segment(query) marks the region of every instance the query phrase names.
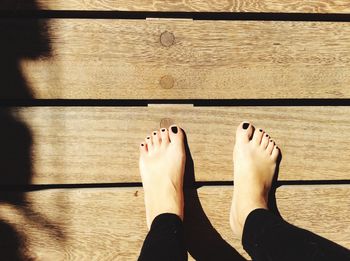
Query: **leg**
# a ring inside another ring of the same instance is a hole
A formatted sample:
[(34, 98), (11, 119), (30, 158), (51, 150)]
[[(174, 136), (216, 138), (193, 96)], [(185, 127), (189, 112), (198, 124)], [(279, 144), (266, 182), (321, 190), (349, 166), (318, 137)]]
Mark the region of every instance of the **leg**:
[(185, 163), (184, 132), (175, 125), (167, 129), (164, 128), (159, 131), (154, 131), (151, 136), (147, 137), (140, 147), (140, 158), (139, 165), (145, 196), (146, 217), (147, 225), (150, 230), (143, 245), (139, 260), (187, 260), (187, 251), (184, 244), (183, 231), (184, 200), (183, 195), (183, 180)]
[(350, 251), (345, 248), (306, 230), (296, 227), (284, 221), (280, 218), (276, 216), (266, 209), (254, 209), (248, 216), (244, 226), (242, 242), (244, 248), (251, 256), (255, 260), (281, 260), (292, 261), (296, 260), (305, 261), (346, 261), (350, 260)]
[(270, 137), (262, 129), (255, 129), (250, 123), (243, 123), (237, 128), (236, 142), (234, 150), (234, 191), (230, 217), (231, 228), (235, 234), (242, 238), (243, 247), (254, 260), (296, 260), (300, 261), (307, 260), (349, 260), (349, 251), (342, 247), (330, 241), (320, 237), (310, 232), (291, 225), (271, 213), (268, 209), (268, 196), (275, 171), (279, 150)]
[(175, 214), (166, 213), (157, 216), (154, 220), (151, 226), (151, 229), (148, 234), (143, 245), (139, 259), (139, 261), (150, 260), (187, 260), (187, 252), (186, 248), (184, 244), (183, 225), (181, 219)]

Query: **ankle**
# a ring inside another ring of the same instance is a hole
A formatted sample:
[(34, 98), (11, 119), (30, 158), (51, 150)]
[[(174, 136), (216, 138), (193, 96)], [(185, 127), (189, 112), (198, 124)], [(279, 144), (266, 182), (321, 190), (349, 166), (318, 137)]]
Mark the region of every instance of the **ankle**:
[(239, 221), (242, 226), (242, 230), (243, 229), (245, 222), (250, 213), (257, 209), (264, 209), (268, 210), (268, 208), (266, 204), (264, 203), (253, 203), (255, 204), (248, 205), (242, 212), (242, 214)]

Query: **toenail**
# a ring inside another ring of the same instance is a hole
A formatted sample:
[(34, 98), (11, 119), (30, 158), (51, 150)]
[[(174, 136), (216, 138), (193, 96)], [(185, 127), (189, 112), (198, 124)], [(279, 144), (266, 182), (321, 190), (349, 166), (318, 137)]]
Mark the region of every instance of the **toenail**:
[(262, 132), (262, 129), (259, 129), (260, 132)]
[(244, 128), (242, 129), (247, 129), (249, 127), (249, 123), (244, 123), (242, 127)]
[(164, 128), (160, 130), (163, 132), (165, 132), (165, 128)]
[(144, 144), (141, 144), (141, 146), (144, 146)]
[(174, 127), (171, 127), (172, 132), (176, 134), (178, 131), (177, 126), (172, 126)]
[(268, 137), (268, 134), (264, 135), (267, 137)]
[(154, 132), (153, 135), (156, 135), (158, 133)]
[(148, 139), (150, 139), (149, 135), (147, 138)]

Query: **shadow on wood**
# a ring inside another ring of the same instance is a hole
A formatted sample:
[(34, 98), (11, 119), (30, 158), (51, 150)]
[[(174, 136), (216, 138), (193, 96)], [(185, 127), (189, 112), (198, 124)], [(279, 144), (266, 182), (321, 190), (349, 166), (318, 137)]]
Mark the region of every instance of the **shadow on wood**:
[(274, 214), (282, 219), (283, 219), (279, 211), (277, 206), (276, 195), (276, 191), (278, 187), (278, 185), (277, 183), (279, 174), (280, 164), (282, 160), (282, 153), (280, 149), (280, 153), (278, 157), (275, 171), (273, 179), (272, 184), (268, 197), (268, 207)]
[(28, 260), (29, 258), (25, 255), (25, 251), (8, 251), (8, 249), (14, 250), (18, 249), (22, 249), (26, 246), (23, 246), (22, 241), (23, 243), (23, 235), (20, 236), (10, 225), (4, 222), (0, 221), (0, 241), (1, 259), (4, 260)]
[[(46, 20), (33, 18), (1, 18), (0, 21), (1, 34), (0, 49), (0, 64), (1, 76), (0, 99), (30, 99), (34, 97), (21, 71), (21, 60), (26, 59), (38, 59), (48, 57), (51, 52), (48, 26)], [(32, 11), (38, 9), (36, 2), (32, 0), (26, 1), (29, 6), (30, 3)], [(0, 10), (2, 4), (0, 2)]]
[(184, 186), (185, 200), (185, 215), (184, 219), (185, 237), (188, 251), (194, 259), (202, 261), (202, 260), (241, 261), (245, 260), (230, 244), (226, 242), (212, 225), (205, 213), (201, 205), (198, 195), (197, 190), (193, 188), (195, 180), (194, 166), (192, 157), (188, 145), (185, 133), (186, 162)]
[[(47, 230), (58, 242), (62, 243), (64, 239), (64, 232), (55, 224), (46, 218), (45, 215), (34, 210), (31, 202), (26, 199), (23, 189), (26, 185), (31, 184), (32, 178), (32, 133), (26, 124), (16, 117), (10, 108), (0, 107), (0, 211), (2, 204), (10, 205), (24, 217), (27, 223), (34, 223), (41, 229)], [(19, 18), (15, 19), (5, 18), (0, 18), (1, 35), (0, 48), (0, 68), (1, 72), (0, 91), (0, 99), (4, 100), (15, 99), (32, 99), (34, 98), (28, 85), (21, 71), (20, 63), (22, 59), (37, 59), (50, 55), (50, 47), (47, 26), (44, 21), (33, 18)], [(0, 216), (0, 247), (1, 259), (8, 260), (31, 260), (30, 253), (27, 252), (26, 245), (27, 238), (25, 234), (25, 229), (23, 226), (23, 231), (17, 231), (13, 224), (16, 224), (15, 220), (6, 223), (3, 217)], [(38, 9), (35, 1), (27, 1), (33, 10)], [(0, 4), (6, 5), (6, 2)]]

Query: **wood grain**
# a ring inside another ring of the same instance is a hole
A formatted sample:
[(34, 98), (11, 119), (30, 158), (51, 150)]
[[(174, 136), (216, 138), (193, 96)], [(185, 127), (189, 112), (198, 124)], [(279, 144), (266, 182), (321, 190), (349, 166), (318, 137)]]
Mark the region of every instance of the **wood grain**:
[[(236, 127), (242, 120), (250, 120), (255, 126), (263, 128), (276, 142), (283, 152), (279, 180), (348, 180), (350, 171), (350, 141), (348, 137), (350, 130), (350, 107), (199, 107), (172, 105), (165, 106), (155, 105), (148, 107), (33, 107), (13, 108), (10, 114), (18, 123), (1, 120), (2, 153), (0, 166), (2, 170), (2, 184), (11, 183), (55, 184), (88, 183), (140, 182), (138, 167), (139, 145), (152, 131), (160, 128), (162, 122), (177, 123), (186, 131), (190, 150), (194, 161), (195, 178), (200, 181), (232, 181), (232, 151), (234, 143)], [(17, 162), (25, 162), (30, 157), (32, 173), (22, 173)], [(31, 149), (22, 146), (30, 142), (17, 138), (26, 136), (33, 141)], [(23, 175), (28, 177), (23, 179)]]
[[(147, 21), (141, 20), (54, 19), (40, 21), (40, 25), (46, 29), (50, 47), (45, 54), (38, 53), (32, 54), (31, 59), (19, 59), (21, 76), (25, 81), (21, 88), (27, 90), (12, 92), (14, 83), (19, 75), (10, 72), (15, 78), (8, 77), (4, 88), (0, 92), (0, 98), (23, 98), (23, 92), (30, 92), (34, 98), (47, 99), (175, 99), (240, 99), (291, 98), (350, 98), (349, 82), (350, 76), (350, 23), (320, 22), (233, 21), (175, 21), (169, 20)], [(15, 38), (27, 31), (26, 24), (6, 25), (5, 30), (11, 35), (16, 32)], [(175, 37), (173, 46), (162, 45), (160, 38), (166, 31)], [(40, 41), (30, 38), (16, 39), (20, 42), (26, 41), (26, 46), (39, 48)], [(19, 53), (8, 46), (7, 52)], [(8, 62), (2, 66), (8, 71)]]
[[(306, 13), (350, 13), (350, 3), (346, 0), (319, 0), (315, 1), (301, 0), (286, 0), (282, 1), (274, 0), (258, 0), (254, 1), (234, 0), (186, 0), (188, 1), (180, 0), (165, 1), (157, 0), (146, 0), (140, 1), (122, 0), (118, 1), (106, 0), (91, 1), (81, 0), (62, 1), (56, 0), (37, 0), (40, 9), (51, 10), (111, 10), (134, 11), (171, 11), (194, 12), (278, 12), (293, 13), (297, 12)], [(32, 9), (27, 0), (20, 0), (16, 1), (6, 1), (1, 7), (3, 8)]]
[[(8, 224), (15, 232), (20, 240), (25, 240), (21, 249), (26, 249), (26, 256), (32, 257), (36, 260), (86, 260), (93, 256), (97, 260), (136, 260), (147, 232), (145, 218), (142, 188), (112, 188), (108, 189), (60, 189), (29, 192), (25, 193), (23, 204), (1, 203), (0, 210), (1, 225)], [(350, 232), (349, 210), (350, 186), (283, 186), (277, 190), (277, 199), (279, 210), (284, 218), (293, 224), (309, 230), (349, 248), (350, 241), (348, 236)], [(208, 217), (212, 225), (230, 245), (246, 257), (248, 257), (240, 245), (240, 241), (234, 238), (228, 223), (228, 216), (231, 198), (232, 186), (225, 187), (205, 187), (198, 189), (199, 199), (194, 197), (192, 204), (196, 205), (197, 213), (191, 213), (186, 217), (191, 229), (187, 231), (188, 235), (199, 229), (206, 235), (191, 243), (201, 247), (203, 254), (210, 243), (215, 243), (210, 237), (212, 229), (206, 219)], [(18, 251), (16, 248), (1, 249), (1, 252)], [(7, 192), (12, 198), (16, 198), (17, 193)], [(212, 249), (216, 254), (220, 257), (220, 249)], [(1, 233), (0, 237), (7, 236)]]

